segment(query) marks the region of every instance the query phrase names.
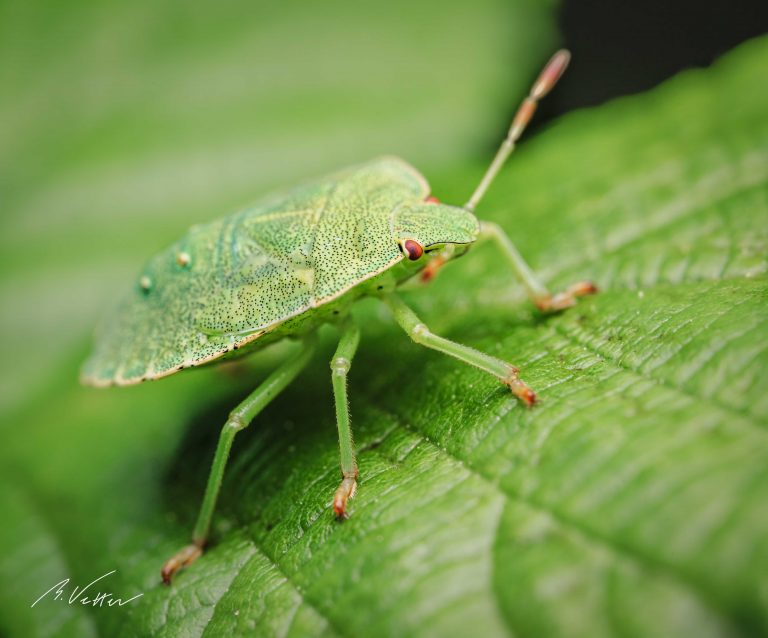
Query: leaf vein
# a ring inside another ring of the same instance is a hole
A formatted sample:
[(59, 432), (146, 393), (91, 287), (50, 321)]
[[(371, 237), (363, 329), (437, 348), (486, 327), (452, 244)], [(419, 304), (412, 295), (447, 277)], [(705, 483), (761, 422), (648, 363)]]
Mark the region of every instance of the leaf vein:
[[(729, 619), (729, 610), (724, 608), (720, 599), (704, 585), (673, 564), (630, 545), (623, 543), (552, 507), (528, 495), (524, 495), (506, 486), (499, 484), (493, 476), (474, 466), (469, 460), (465, 460), (447, 447), (443, 447), (420, 429), (407, 423), (396, 413), (376, 405), (379, 410), (397, 420), (400, 426), (423, 438), (425, 442), (442, 454), (453, 459), (469, 472), (481, 479), (507, 498), (548, 515), (563, 527), (576, 532), (584, 538), (605, 548), (618, 557), (627, 560), (641, 570), (648, 570), (649, 567), (663, 574), (705, 601), (727, 619)], [(492, 582), (490, 588), (494, 590)]]

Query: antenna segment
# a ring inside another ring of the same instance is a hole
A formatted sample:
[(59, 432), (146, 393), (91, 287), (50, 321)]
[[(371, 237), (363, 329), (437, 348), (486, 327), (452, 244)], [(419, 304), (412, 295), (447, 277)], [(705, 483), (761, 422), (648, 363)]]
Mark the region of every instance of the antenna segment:
[(556, 52), (546, 65), (533, 85), (528, 95), (520, 105), (514, 117), (506, 137), (499, 148), (493, 160), (473, 194), (463, 207), (472, 213), (492, 182), (515, 147), (515, 145), (533, 116), (540, 100), (550, 92), (564, 72), (570, 60), (570, 52), (564, 49)]

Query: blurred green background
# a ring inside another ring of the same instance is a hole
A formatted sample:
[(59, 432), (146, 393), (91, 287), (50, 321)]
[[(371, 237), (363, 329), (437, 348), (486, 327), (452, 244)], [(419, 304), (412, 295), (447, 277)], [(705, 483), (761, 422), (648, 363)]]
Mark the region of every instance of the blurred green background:
[[(520, 363), (545, 401), (526, 413), (489, 379), (413, 347), (372, 303), (363, 304), (364, 340), (351, 379), (350, 397), (363, 477), (351, 520), (337, 526), (327, 508), (337, 480), (337, 457), (328, 369), (332, 333), (324, 333), (325, 352), (236, 444), (210, 552), (169, 589), (159, 586), (158, 566), (188, 538), (219, 428), (229, 409), (280, 359), (279, 349), (240, 368), (209, 368), (135, 388), (98, 391), (76, 385), (95, 323), (132, 281), (144, 261), (195, 223), (224, 215), (275, 189), (389, 152), (421, 168), (442, 200), (459, 203), (472, 191), (513, 109), (545, 58), (562, 43), (555, 2), (516, 1), (351, 3), (332, 0), (324, 3), (0, 3), (0, 366), (0, 513), (0, 636), (381, 635), (755, 635), (768, 632), (768, 519), (763, 508), (768, 493), (766, 267), (768, 215), (768, 91), (761, 79), (768, 57), (766, 40), (750, 41), (711, 69), (687, 74), (643, 95), (565, 116), (534, 131), (502, 175), (480, 211), (509, 230), (533, 265), (555, 286), (593, 276), (605, 292), (563, 316), (545, 319), (532, 311), (493, 251), (481, 249), (408, 298), (437, 331)], [(606, 58), (594, 52), (579, 59), (539, 123), (574, 104), (599, 102), (588, 89), (613, 84), (619, 94), (650, 87), (608, 78)], [(127, 607), (92, 609), (51, 601), (29, 608), (34, 599), (63, 577), (81, 585), (112, 569), (111, 592), (145, 596)], [(580, 23), (578, 32), (597, 42), (611, 15)]]

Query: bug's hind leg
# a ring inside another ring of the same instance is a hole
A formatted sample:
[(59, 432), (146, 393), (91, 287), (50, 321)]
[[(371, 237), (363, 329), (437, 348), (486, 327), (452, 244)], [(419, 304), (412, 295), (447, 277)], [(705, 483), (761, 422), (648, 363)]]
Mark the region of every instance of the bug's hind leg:
[(492, 239), (508, 259), (515, 273), (523, 284), (530, 298), (541, 311), (548, 312), (555, 312), (574, 306), (577, 297), (597, 292), (597, 287), (591, 282), (586, 281), (575, 283), (562, 292), (553, 295), (537, 277), (522, 257), (512, 242), (497, 224), (489, 222), (481, 222), (480, 233), (480, 239)]
[(299, 374), (311, 357), (315, 348), (315, 339), (314, 335), (303, 342), (299, 351), (276, 370), (240, 404), (233, 410), (222, 429), (209, 476), (202, 504), (194, 530), (192, 543), (184, 547), (167, 561), (162, 568), (161, 575), (164, 582), (169, 585), (175, 573), (196, 560), (201, 554), (208, 538), (212, 516), (221, 486), (225, 468), (235, 435), (250, 424), (257, 414)]
[(358, 469), (354, 453), (354, 445), (350, 425), (349, 406), (347, 396), (347, 376), (355, 353), (359, 344), (360, 334), (359, 328), (353, 321), (351, 317), (347, 317), (341, 327), (341, 337), (336, 351), (331, 361), (332, 379), (339, 439), (342, 481), (335, 494), (333, 501), (333, 506), (336, 516), (341, 519), (347, 518), (347, 501), (354, 496)]
[(503, 383), (509, 387), (513, 394), (530, 407), (536, 400), (536, 396), (532, 389), (520, 378), (518, 368), (506, 362), (461, 344), (449, 340), (434, 334), (430, 330), (408, 306), (396, 294), (390, 294), (382, 298), (391, 310), (396, 321), (415, 342), (453, 357), (478, 368), (496, 377)]

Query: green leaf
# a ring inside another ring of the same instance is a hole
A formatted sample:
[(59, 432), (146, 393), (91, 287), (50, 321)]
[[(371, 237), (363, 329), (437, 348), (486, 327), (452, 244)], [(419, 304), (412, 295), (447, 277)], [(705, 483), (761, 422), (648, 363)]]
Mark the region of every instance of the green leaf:
[[(567, 116), (520, 147), (479, 212), (507, 228), (533, 266), (555, 287), (591, 277), (603, 291), (558, 316), (543, 317), (532, 310), (491, 246), (480, 247), (444, 271), (430, 289), (411, 289), (407, 298), (436, 332), (515, 362), (543, 401), (527, 411), (490, 377), (411, 344), (368, 300), (357, 309), (365, 323), (364, 340), (351, 374), (350, 399), (362, 474), (347, 522), (334, 522), (329, 503), (339, 477), (328, 363), (321, 357), (238, 438), (225, 481), (211, 548), (169, 588), (159, 585), (158, 568), (189, 536), (219, 428), (229, 410), (278, 360), (282, 352), (265, 353), (247, 368), (217, 367), (130, 389), (99, 392), (75, 386), (74, 373), (88, 346), (82, 341), (12, 417), (20, 425), (6, 436), (2, 457), (15, 486), (7, 496), (7, 543), (45, 547), (37, 574), (18, 580), (19, 559), (0, 562), (3, 599), (0, 628), (23, 635), (45, 635), (34, 612), (62, 615), (62, 633), (114, 636), (259, 635), (327, 636), (604, 635), (752, 635), (768, 633), (768, 400), (768, 275), (768, 92), (761, 81), (768, 61), (768, 38), (744, 44), (709, 70), (687, 72), (649, 93)], [(13, 615), (13, 601), (33, 600), (64, 574), (83, 584), (113, 569), (111, 592), (145, 596), (124, 607), (75, 609), (54, 601)], [(425, 169), (441, 200), (460, 202), (480, 177), (480, 161)], [(324, 333), (325, 356), (331, 355), (333, 332)]]

